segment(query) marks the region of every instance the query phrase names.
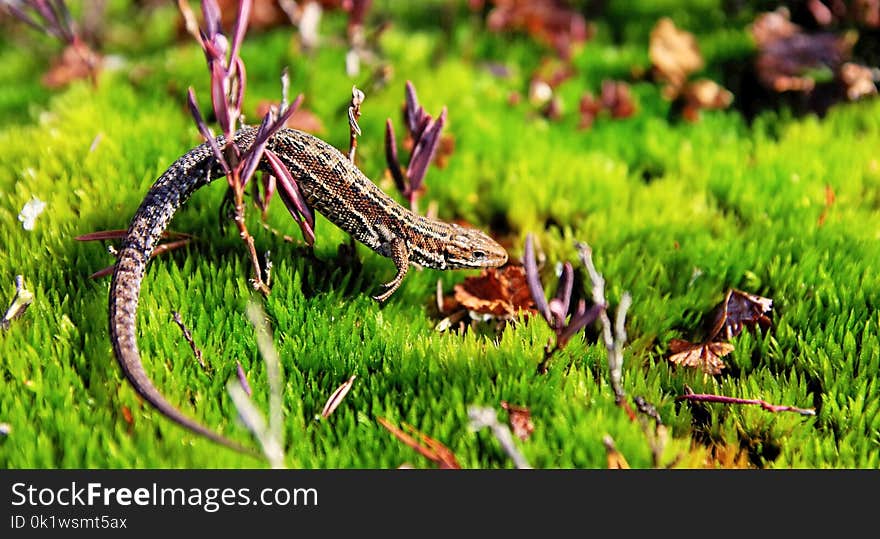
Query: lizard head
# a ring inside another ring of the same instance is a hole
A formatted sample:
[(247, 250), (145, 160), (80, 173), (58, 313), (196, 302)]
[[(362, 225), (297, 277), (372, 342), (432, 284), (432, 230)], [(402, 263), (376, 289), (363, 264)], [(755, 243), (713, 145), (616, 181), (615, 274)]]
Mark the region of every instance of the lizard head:
[(507, 263), (508, 255), (504, 248), (482, 231), (476, 229), (463, 227), (452, 223), (449, 237), (445, 243), (443, 255), (448, 269), (482, 268), (497, 267)]

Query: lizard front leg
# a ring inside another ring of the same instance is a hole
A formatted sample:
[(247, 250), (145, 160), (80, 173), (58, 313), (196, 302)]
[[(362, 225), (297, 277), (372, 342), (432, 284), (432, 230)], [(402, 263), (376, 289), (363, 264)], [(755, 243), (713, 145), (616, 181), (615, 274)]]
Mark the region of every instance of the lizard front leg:
[(404, 240), (398, 237), (394, 237), (387, 242), (382, 251), (388, 252), (397, 269), (397, 273), (392, 281), (382, 285), (386, 290), (382, 293), (373, 297), (376, 301), (383, 302), (386, 300), (398, 289), (407, 273), (410, 262), (410, 251)]

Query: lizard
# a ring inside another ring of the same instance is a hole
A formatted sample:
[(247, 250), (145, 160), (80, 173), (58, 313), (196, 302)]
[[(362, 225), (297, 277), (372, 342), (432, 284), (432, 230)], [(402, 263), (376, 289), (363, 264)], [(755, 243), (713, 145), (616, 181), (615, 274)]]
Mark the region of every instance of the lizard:
[[(289, 170), (309, 206), (373, 251), (392, 260), (396, 268), (396, 276), (384, 285), (385, 291), (372, 297), (381, 303), (388, 299), (403, 281), (411, 264), (438, 270), (498, 267), (506, 263), (509, 256), (504, 248), (482, 231), (418, 215), (398, 203), (374, 183), (351, 161), (332, 145), (308, 133), (284, 127), (269, 139), (266, 148), (274, 152)], [(174, 215), (196, 190), (223, 176), (224, 172), (209, 141), (195, 147), (175, 161), (151, 186), (133, 217), (118, 250), (109, 291), (109, 334), (115, 357), (124, 375), (138, 394), (167, 418), (187, 429), (220, 444), (242, 452), (250, 451), (185, 414), (172, 404), (154, 384), (145, 369), (138, 348), (136, 334), (136, 316), (142, 282), (152, 253)], [(253, 144), (257, 130), (250, 126), (244, 126), (232, 135), (232, 142), (243, 152)], [(219, 148), (226, 147), (227, 137), (220, 135), (214, 139)], [(271, 173), (270, 166), (264, 157), (259, 168)]]

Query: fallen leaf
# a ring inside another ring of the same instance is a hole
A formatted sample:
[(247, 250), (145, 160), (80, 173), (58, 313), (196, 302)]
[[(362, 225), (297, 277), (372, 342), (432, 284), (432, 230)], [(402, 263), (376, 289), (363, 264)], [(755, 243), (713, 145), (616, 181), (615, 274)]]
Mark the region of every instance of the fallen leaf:
[(531, 415), (530, 410), (526, 407), (512, 405), (505, 401), (502, 401), (500, 406), (508, 412), (508, 421), (514, 434), (519, 438), (524, 441), (529, 438), (534, 430), (534, 426), (531, 420)]
[(718, 375), (726, 366), (721, 358), (734, 350), (734, 345), (724, 342), (711, 342), (696, 344), (680, 339), (672, 339), (669, 343), (669, 349), (672, 355), (667, 359), (674, 364), (692, 368), (699, 368), (704, 372), (711, 375)]
[(682, 90), (689, 76), (703, 67), (704, 63), (696, 39), (691, 33), (679, 29), (670, 18), (665, 17), (660, 19), (651, 31), (649, 45), (649, 54), (655, 78), (659, 81), (666, 83), (663, 92), (667, 99), (674, 99)]
[(874, 95), (878, 93), (877, 87), (875, 81), (874, 71), (868, 67), (850, 62), (845, 62), (840, 69), (840, 79), (845, 89), (847, 99), (853, 101), (869, 95)]
[(442, 469), (461, 469), (452, 451), (438, 441), (417, 430), (410, 425), (404, 423), (404, 427), (421, 438), (422, 443), (392, 424), (384, 418), (377, 417), (377, 421), (403, 443), (416, 451), (436, 464)]
[(829, 73), (828, 78), (836, 78), (840, 69), (850, 56), (856, 37), (853, 33), (838, 35), (828, 32), (805, 33), (802, 28), (789, 20), (789, 11), (783, 7), (772, 12), (762, 14), (750, 26), (751, 33), (758, 47), (758, 52), (755, 63), (758, 78), (764, 86), (777, 92), (811, 92), (816, 86), (816, 78), (822, 71)]
[(751, 294), (734, 289), (728, 289), (724, 299), (716, 309), (715, 321), (710, 332), (710, 339), (722, 339), (729, 340), (741, 333), (744, 326), (753, 326), (757, 324), (768, 326), (772, 323), (766, 315), (772, 308), (772, 300), (767, 298)]
[(491, 268), (485, 269), (477, 276), (468, 277), (460, 284), (454, 286), (454, 298), (459, 305), (475, 313), (488, 314), (501, 318), (510, 319), (516, 316), (520, 311), (528, 314), (534, 312), (534, 303), (525, 280), (525, 271), (523, 266), (513, 265), (508, 265), (501, 268)]
[(690, 82), (686, 85), (682, 93), (683, 107), (683, 115), (686, 120), (694, 122), (698, 120), (700, 110), (725, 109), (730, 106), (733, 101), (733, 94), (725, 88), (712, 80), (705, 79), (701, 79), (696, 81)]

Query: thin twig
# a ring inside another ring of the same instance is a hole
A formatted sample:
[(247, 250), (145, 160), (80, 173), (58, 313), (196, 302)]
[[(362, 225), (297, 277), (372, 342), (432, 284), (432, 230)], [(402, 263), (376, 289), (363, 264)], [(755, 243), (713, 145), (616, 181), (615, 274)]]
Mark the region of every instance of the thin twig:
[(774, 405), (760, 399), (747, 399), (708, 394), (694, 394), (692, 393), (676, 397), (676, 401), (686, 400), (697, 402), (711, 402), (731, 404), (757, 405), (768, 411), (775, 413), (780, 412), (794, 412), (802, 415), (815, 416), (817, 412), (812, 408), (805, 409), (786, 405)]
[(358, 120), (361, 114), (361, 105), (365, 98), (365, 94), (355, 86), (353, 86), (351, 103), (348, 109), (348, 114), (350, 133), (350, 146), (348, 156), (349, 160), (353, 163), (355, 162), (355, 156), (357, 145), (357, 137), (361, 135), (361, 130), (358, 124)]
[(206, 371), (208, 371), (208, 367), (204, 361), (202, 352), (195, 343), (191, 332), (185, 325), (179, 312), (174, 310), (172, 313), (173, 320), (181, 330), (185, 339), (190, 346), (200, 366)]
[(470, 428), (475, 431), (488, 427), (492, 432), (506, 454), (510, 457), (517, 469), (532, 469), (526, 459), (516, 447), (513, 436), (508, 426), (502, 423), (498, 420), (496, 410), (490, 407), (472, 406), (468, 408), (468, 414), (470, 421)]
[(0, 329), (5, 330), (9, 328), (11, 321), (22, 316), (28, 307), (34, 300), (34, 295), (25, 287), (23, 275), (17, 275), (15, 278), (16, 293), (11, 303), (0, 322)]

